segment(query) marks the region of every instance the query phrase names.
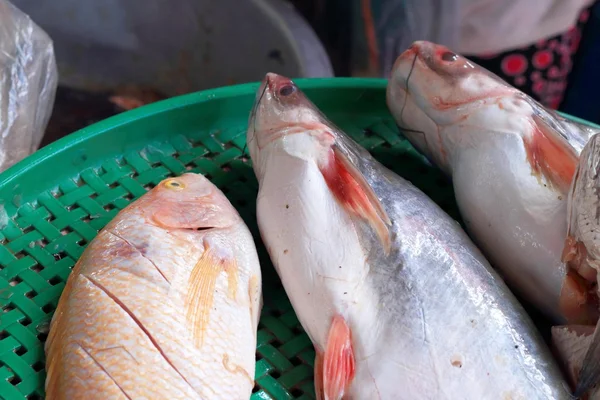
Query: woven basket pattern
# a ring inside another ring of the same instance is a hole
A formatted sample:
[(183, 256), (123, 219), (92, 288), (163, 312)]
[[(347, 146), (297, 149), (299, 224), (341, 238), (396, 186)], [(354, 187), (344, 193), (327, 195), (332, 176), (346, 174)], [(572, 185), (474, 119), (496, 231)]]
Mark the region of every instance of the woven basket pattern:
[[(87, 245), (116, 213), (165, 178), (190, 171), (204, 174), (222, 190), (244, 218), (256, 240), (263, 268), (265, 304), (259, 326), (257, 349), (256, 385), (251, 399), (314, 399), (313, 376), (314, 349), (296, 317), (260, 241), (255, 218), (255, 200), (258, 187), (247, 153), (243, 153), (245, 141), (245, 126), (241, 125), (221, 130), (199, 131), (192, 135), (171, 135), (165, 140), (158, 140), (114, 157), (100, 161), (96, 167), (73, 172), (72, 176), (66, 176), (57, 187), (45, 188), (42, 181), (34, 201), (22, 202), (19, 193), (4, 202), (0, 210), (0, 331), (0, 397), (7, 399), (39, 399), (44, 397), (45, 364), (44, 345), (52, 315), (71, 269)], [(457, 217), (451, 188), (441, 175), (418, 155), (400, 134), (391, 118), (373, 118), (358, 116), (348, 118), (344, 116), (333, 120), (387, 166), (411, 181)]]

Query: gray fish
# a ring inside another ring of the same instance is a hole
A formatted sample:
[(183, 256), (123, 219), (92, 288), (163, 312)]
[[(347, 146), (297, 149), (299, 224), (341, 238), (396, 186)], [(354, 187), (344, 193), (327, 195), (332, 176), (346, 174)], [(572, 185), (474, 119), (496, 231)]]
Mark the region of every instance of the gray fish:
[(315, 386), (319, 398), (330, 399), (478, 399), (570, 399), (563, 377), (526, 313), (458, 224), (421, 191), (380, 164), (366, 151), (326, 119), (289, 78), (268, 73), (259, 89), (249, 123), (247, 140), (259, 186), (257, 217), (261, 235), (296, 313), (316, 349)]

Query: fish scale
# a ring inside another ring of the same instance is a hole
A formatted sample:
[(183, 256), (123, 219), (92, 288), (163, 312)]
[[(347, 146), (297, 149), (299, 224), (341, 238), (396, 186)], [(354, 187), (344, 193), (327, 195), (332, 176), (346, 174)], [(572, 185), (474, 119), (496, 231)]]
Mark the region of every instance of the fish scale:
[(167, 179), (119, 213), (88, 246), (70, 276), (52, 321), (46, 347), (48, 372), (46, 386), (47, 398), (96, 398), (244, 399), (249, 397), (254, 383), (256, 329), (260, 312), (260, 270), (253, 240), (246, 226), (223, 194), (203, 176), (185, 173), (182, 177)]

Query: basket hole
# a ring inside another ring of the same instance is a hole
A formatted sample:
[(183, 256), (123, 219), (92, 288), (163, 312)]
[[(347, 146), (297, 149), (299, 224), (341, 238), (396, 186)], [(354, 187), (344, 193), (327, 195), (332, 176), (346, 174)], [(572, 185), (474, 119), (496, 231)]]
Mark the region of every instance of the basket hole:
[(17, 376), (13, 376), (8, 379), (8, 381), (9, 383), (15, 386), (22, 382), (22, 380)]
[(75, 184), (79, 187), (84, 186), (85, 184), (85, 182), (81, 176), (77, 176), (74, 180)]
[(227, 164), (222, 165), (221, 168), (224, 172), (228, 172), (232, 169), (230, 164), (227, 163)]
[(127, 193), (129, 194), (126, 194), (123, 198), (128, 201), (132, 201), (134, 197), (131, 193)]
[(275, 339), (270, 342), (270, 343), (273, 347), (278, 348), (282, 346), (283, 344), (279, 339), (275, 338)]
[(111, 190), (112, 189), (119, 187), (120, 185), (118, 181), (116, 181), (112, 183), (108, 186)]
[(298, 357), (296, 356), (290, 359), (290, 361), (292, 364), (292, 365), (296, 367), (301, 365), (305, 363)]
[(66, 236), (68, 234), (73, 232), (73, 229), (69, 226), (67, 226), (60, 231), (61, 235)]
[(273, 309), (271, 312), (271, 315), (276, 318), (277, 318), (283, 315), (283, 312), (281, 310), (277, 309)]
[(22, 251), (20, 251), (14, 254), (14, 258), (21, 259), (27, 256), (27, 254)]
[(25, 295), (27, 298), (32, 299), (37, 295), (37, 294), (38, 293), (33, 290), (26, 292)]
[(7, 313), (15, 309), (11, 302), (3, 307), (2, 308), (3, 313)]
[(381, 144), (381, 147), (388, 149), (391, 149), (392, 147), (392, 146), (389, 142), (385, 142)]
[(296, 398), (300, 397), (304, 395), (304, 393), (301, 389), (297, 388), (295, 388), (291, 390), (290, 393), (294, 398)]
[(82, 239), (78, 241), (77, 244), (82, 247), (87, 245), (88, 243), (89, 242), (85, 239)]
[(39, 240), (38, 239), (37, 244), (41, 247), (43, 248), (50, 243), (49, 242), (46, 238), (43, 238)]
[(53, 286), (54, 286), (62, 282), (62, 279), (58, 276), (54, 276), (47, 282)]
[(281, 377), (281, 373), (277, 370), (275, 370), (275, 369), (271, 371), (269, 375), (271, 375), (271, 377), (275, 379), (279, 379)]
[(103, 207), (106, 212), (109, 212), (115, 209), (116, 207), (111, 203), (108, 204)]
[(249, 158), (245, 156), (241, 156), (243, 157), (240, 157), (240, 160), (245, 163), (247, 163), (249, 160)]
[(22, 229), (22, 233), (25, 234), (29, 233), (35, 230), (36, 229), (32, 226), (30, 225)]
[(98, 197), (98, 194), (96, 193), (92, 193), (89, 197), (90, 199), (94, 199)]
[(30, 268), (30, 269), (35, 272), (37, 273), (41, 272), (44, 268), (42, 265), (38, 264), (35, 265)]
[(258, 392), (262, 389), (257, 385), (255, 385), (252, 390), (252, 392), (253, 394)]
[(27, 351), (24, 346), (20, 346), (14, 350), (14, 352), (17, 356), (21, 356), (25, 354)]
[(67, 257), (67, 256), (66, 252), (62, 251), (62, 252), (54, 254), (53, 256), (54, 256), (55, 261), (60, 261), (62, 259)]
[(204, 174), (205, 178), (211, 181), (212, 181), (213, 178), (212, 175), (208, 174)]
[(261, 353), (257, 352), (255, 354), (256, 363), (257, 362), (262, 359), (263, 359), (263, 357)]
[(44, 363), (39, 361), (38, 361), (32, 365), (32, 369), (36, 372), (42, 371), (45, 367)]
[(9, 333), (7, 331), (3, 330), (1, 331), (0, 332), (0, 341), (8, 337), (9, 335)]
[(28, 317), (24, 317), (19, 321), (21, 325), (25, 326), (29, 326), (32, 322), (32, 320)]
[(59, 198), (63, 195), (61, 191), (59, 190), (54, 190), (56, 191), (51, 191), (51, 194), (53, 197), (58, 199)]
[(301, 326), (299, 325), (292, 327), (292, 332), (296, 335), (301, 335), (305, 333)]
[(367, 128), (363, 129), (363, 134), (367, 137), (371, 137), (375, 135), (375, 134), (370, 128)]
[(149, 183), (145, 185), (144, 184), (144, 189), (148, 191), (153, 189), (156, 185), (153, 183)]
[(10, 286), (15, 286), (22, 282), (22, 280), (19, 276), (12, 278), (9, 283)]
[(41, 332), (37, 335), (38, 341), (39, 339), (42, 343), (46, 341), (48, 334), (47, 332)]
[(190, 171), (195, 167), (192, 165), (186, 165), (185, 169), (188, 171)]
[(28, 400), (42, 400), (42, 398), (39, 394), (35, 393), (32, 393), (25, 398)]
[(55, 309), (53, 305), (49, 303), (48, 303), (41, 308), (44, 313), (48, 314), (52, 313)]

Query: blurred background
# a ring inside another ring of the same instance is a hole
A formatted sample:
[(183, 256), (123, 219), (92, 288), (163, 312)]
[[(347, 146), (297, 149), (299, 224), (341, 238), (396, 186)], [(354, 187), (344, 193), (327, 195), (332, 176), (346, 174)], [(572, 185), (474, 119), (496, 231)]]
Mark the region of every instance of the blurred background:
[(168, 97), (210, 88), (260, 80), (268, 70), (293, 77), (368, 76), (387, 77), (395, 58), (415, 40), (428, 40), (443, 44), (473, 60), (549, 107), (600, 123), (600, 102), (597, 97), (600, 79), (596, 70), (600, 56), (600, 4), (593, 0), (221, 0), (146, 0), (142, 3), (134, 0), (55, 0), (48, 2), (33, 0), (13, 0), (12, 4), (30, 17), (53, 40), (58, 74), (58, 86), (52, 113), (40, 146), (117, 113)]

